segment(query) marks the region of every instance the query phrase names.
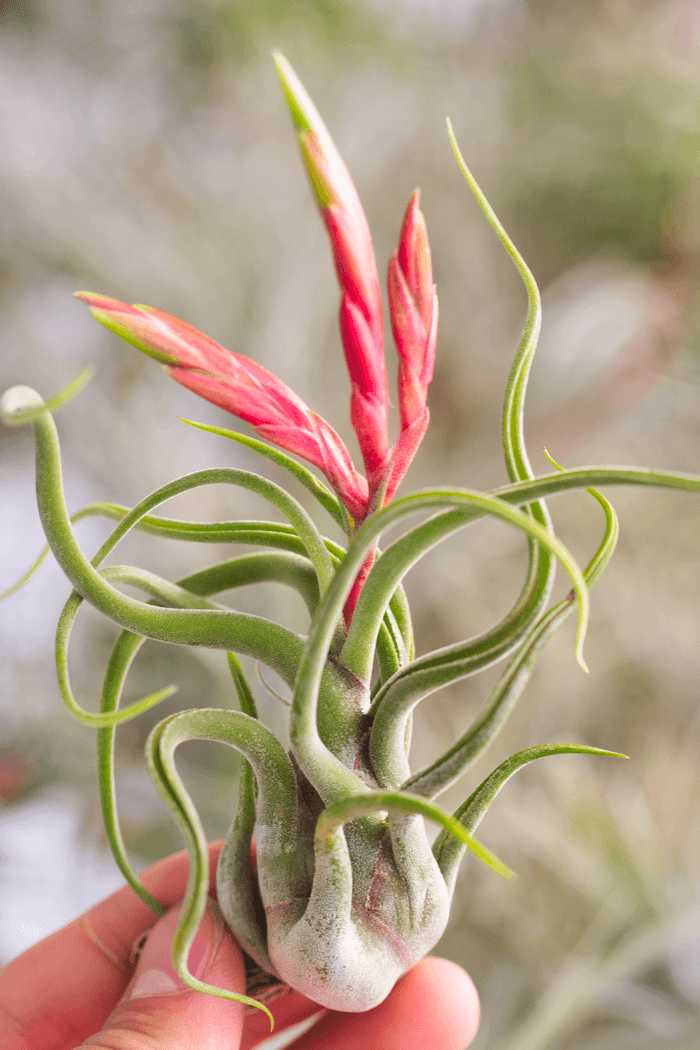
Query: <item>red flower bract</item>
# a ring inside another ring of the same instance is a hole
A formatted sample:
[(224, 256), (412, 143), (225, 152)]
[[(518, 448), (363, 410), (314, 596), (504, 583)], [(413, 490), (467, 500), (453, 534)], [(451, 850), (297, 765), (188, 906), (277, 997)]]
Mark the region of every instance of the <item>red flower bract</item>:
[(165, 365), (170, 375), (189, 389), (248, 423), (263, 437), (272, 443), (309, 461), (324, 473), (354, 520), (362, 520), (366, 514), (368, 490), (366, 481), (354, 468), (349, 452), (338, 435), (328, 423), (314, 412), (283, 382), (258, 363), (224, 348), (190, 325), (165, 312), (141, 305), (129, 305), (107, 297), (79, 291), (76, 296), (87, 303), (94, 317), (117, 334)]
[(301, 148), (320, 211), (329, 236), (342, 296), (340, 310), (341, 338), (352, 385), (351, 420), (361, 449), (369, 486), (370, 500), (383, 484), (389, 462), (388, 425), (388, 388), (384, 355), (382, 305), (379, 281), (369, 228), (358, 196), (346, 167), (320, 115), (289, 63), (277, 52), (275, 62), (298, 131)]
[[(392, 330), (399, 357), (398, 379), (400, 435), (390, 448), (388, 436), (388, 390), (384, 352), (382, 303), (376, 264), (368, 224), (350, 175), (309, 95), (283, 56), (275, 54), (275, 63), (297, 128), (300, 145), (320, 212), (328, 233), (341, 292), (340, 333), (351, 384), (351, 420), (363, 457), (366, 479), (355, 470), (349, 452), (333, 428), (311, 410), (284, 383), (253, 360), (227, 350), (185, 322), (152, 307), (128, 304), (90, 293), (77, 293), (98, 320), (165, 366), (179, 383), (248, 423), (266, 440), (309, 461), (323, 471), (357, 527), (370, 513), (390, 503), (428, 427), (427, 389), (432, 377), (437, 332), (437, 304), (425, 223), (418, 206), (419, 191), (414, 191), (405, 214), (398, 247), (388, 266), (388, 291)], [(374, 555), (371, 551), (347, 601), (345, 612), (348, 623)]]

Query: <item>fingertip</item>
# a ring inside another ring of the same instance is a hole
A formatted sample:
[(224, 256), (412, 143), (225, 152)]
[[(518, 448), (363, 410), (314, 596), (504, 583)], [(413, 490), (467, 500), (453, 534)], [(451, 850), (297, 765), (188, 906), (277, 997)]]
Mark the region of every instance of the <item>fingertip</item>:
[(390, 994), (380, 1005), (365, 1013), (354, 1014), (331, 1012), (294, 1046), (300, 1050), (354, 1050), (361, 1045), (364, 1050), (449, 1050), (465, 1050), (472, 1042), (479, 1027), (480, 1011), (478, 995), (472, 980), (461, 967), (450, 961), (430, 956), (421, 961), (399, 981)]
[(404, 995), (417, 995), (425, 1001), (430, 1000), (433, 1004), (433, 1030), (435, 1034), (441, 1032), (442, 1042), (436, 1041), (434, 1045), (440, 1046), (442, 1050), (466, 1050), (476, 1036), (480, 1021), (480, 1003), (477, 990), (469, 974), (455, 962), (437, 957), (426, 957), (403, 979), (407, 985), (405, 991), (401, 989)]
[(397, 985), (388, 1000), (391, 1011), (389, 1022), (394, 1028), (403, 1027), (403, 1034), (395, 1043), (396, 1048), (407, 1045), (433, 1050), (463, 1050), (471, 1044), (478, 1029), (480, 1018), (480, 1005), (477, 991), (471, 978), (462, 967), (452, 961), (436, 957), (427, 957), (406, 974)]

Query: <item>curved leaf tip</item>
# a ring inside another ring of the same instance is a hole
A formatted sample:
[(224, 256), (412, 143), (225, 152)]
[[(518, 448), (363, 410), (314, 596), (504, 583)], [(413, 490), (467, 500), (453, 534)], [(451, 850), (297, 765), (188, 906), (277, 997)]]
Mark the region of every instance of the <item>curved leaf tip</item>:
[(58, 393), (46, 401), (33, 389), (25, 385), (19, 385), (9, 388), (0, 399), (0, 418), (7, 426), (19, 426), (32, 422), (44, 413), (56, 411), (75, 396), (80, 390), (95, 375), (95, 368), (87, 367)]
[(294, 123), (300, 132), (313, 132), (318, 125), (320, 118), (316, 109), (296, 74), (287, 59), (278, 49), (273, 49), (272, 56), (276, 70), (284, 91)]

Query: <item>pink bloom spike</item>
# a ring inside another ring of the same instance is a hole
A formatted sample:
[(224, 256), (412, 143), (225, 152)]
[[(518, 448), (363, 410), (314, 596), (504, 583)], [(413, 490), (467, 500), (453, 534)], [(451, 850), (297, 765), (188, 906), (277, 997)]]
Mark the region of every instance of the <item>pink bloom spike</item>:
[(362, 521), (366, 514), (368, 494), (367, 483), (355, 470), (350, 455), (339, 436), (327, 422), (310, 410), (290, 388), (262, 366), (243, 356), (227, 350), (190, 325), (164, 312), (142, 305), (129, 305), (107, 297), (81, 291), (76, 296), (86, 303), (95, 318), (126, 340), (165, 365), (169, 374), (184, 386), (248, 423), (263, 437), (280, 447), (311, 462), (324, 473), (355, 521)]
[(403, 430), (392, 448), (391, 465), (388, 484), (383, 496), (382, 506), (386, 506), (391, 502), (419, 447), (428, 428), (430, 415), (427, 406), (422, 415), (408, 427)]
[(384, 498), (385, 504), (392, 498), (424, 435), (428, 425), (427, 390), (433, 374), (437, 332), (438, 306), (432, 271), (430, 252), (424, 218), (419, 210), (419, 191), (415, 190), (410, 200), (402, 225), (398, 252), (393, 252), (388, 271), (388, 291), (392, 329), (399, 357), (398, 381), (401, 434), (393, 449), (390, 479)]
[[(289, 64), (279, 52), (274, 52), (275, 63), (298, 131), (301, 147), (314, 191), (330, 240), (342, 294), (341, 311), (341, 335), (352, 384), (352, 422), (360, 444), (371, 494), (381, 486), (388, 466), (388, 389), (384, 356), (381, 293), (369, 228), (358, 196), (348, 172), (316, 108)], [(360, 314), (365, 322), (360, 333)]]
[(420, 191), (416, 188), (409, 202), (402, 227), (398, 252), (398, 261), (409, 288), (415, 299), (417, 309), (423, 320), (424, 326), (428, 331), (431, 327), (432, 307), (434, 292), (430, 251), (424, 218), (419, 209)]
[(351, 403), (351, 421), (361, 446), (370, 488), (373, 492), (380, 486), (386, 470), (388, 450), (384, 441), (379, 447), (373, 437), (378, 433), (385, 433), (387, 424), (387, 407), (384, 397), (384, 390), (381, 385), (377, 388), (376, 377), (368, 367), (369, 353), (373, 345), (373, 336), (363, 313), (348, 296), (343, 296), (340, 309), (340, 330), (352, 386)]

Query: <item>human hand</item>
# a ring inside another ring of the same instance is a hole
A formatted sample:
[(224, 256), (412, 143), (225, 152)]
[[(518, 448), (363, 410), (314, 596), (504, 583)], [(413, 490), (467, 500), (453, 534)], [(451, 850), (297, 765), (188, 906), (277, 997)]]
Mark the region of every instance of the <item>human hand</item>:
[[(170, 945), (187, 879), (187, 857), (183, 852), (157, 864), (142, 874), (148, 890), (170, 910), (153, 924), (153, 914), (127, 886), (14, 960), (0, 972), (0, 1045), (6, 1050), (185, 1050), (251, 1050), (269, 1036), (269, 1020), (259, 1011), (246, 1013), (244, 1006), (182, 987), (170, 964)], [(463, 1050), (471, 1043), (479, 1022), (478, 996), (468, 975), (452, 962), (428, 957), (403, 977), (383, 1003), (364, 1014), (329, 1012), (293, 1045), (297, 1050), (407, 1050)], [(213, 908), (208, 910), (189, 956), (190, 968), (201, 980), (245, 994), (245, 969), (240, 950)], [(291, 990), (270, 1003), (277, 1032), (317, 1012), (318, 1005)], [(220, 845), (210, 847), (211, 893)], [(132, 949), (148, 930), (148, 936), (133, 968)]]

